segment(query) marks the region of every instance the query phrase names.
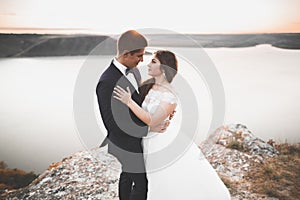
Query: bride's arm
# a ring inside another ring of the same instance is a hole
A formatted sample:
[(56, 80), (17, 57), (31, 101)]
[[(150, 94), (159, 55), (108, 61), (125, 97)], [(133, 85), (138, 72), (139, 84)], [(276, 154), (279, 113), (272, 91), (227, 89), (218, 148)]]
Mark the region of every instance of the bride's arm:
[(144, 110), (135, 102), (131, 99), (131, 94), (129, 88), (127, 88), (127, 92), (122, 88), (118, 86), (117, 86), (114, 91), (115, 95), (117, 95), (113, 97), (119, 100), (123, 103), (127, 105), (132, 112), (141, 120), (149, 126), (153, 127), (159, 125), (163, 121), (171, 114), (172, 114), (175, 109), (177, 104), (173, 103), (173, 104), (166, 102), (161, 102), (159, 106), (153, 114), (151, 114)]
[(161, 102), (160, 104), (153, 114), (151, 114), (144, 110), (137, 104), (132, 100), (131, 99), (127, 105), (132, 112), (140, 119), (149, 126), (152, 127), (159, 125), (175, 110), (176, 106), (176, 104), (172, 104), (164, 102)]

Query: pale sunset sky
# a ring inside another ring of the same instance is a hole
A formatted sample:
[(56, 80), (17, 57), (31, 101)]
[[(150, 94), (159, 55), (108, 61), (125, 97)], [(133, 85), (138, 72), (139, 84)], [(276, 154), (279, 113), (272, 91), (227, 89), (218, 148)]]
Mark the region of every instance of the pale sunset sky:
[(26, 32), (49, 32), (72, 33), (87, 32), (104, 34), (109, 33), (119, 33), (128, 29), (152, 28), (163, 29), (167, 29), (183, 33), (277, 33), (300, 32), (300, 0), (186, 0), (177, 2), (173, 0), (152, 0), (148, 1), (136, 0), (114, 1), (116, 0), (45, 0), (0, 0), (0, 33), (15, 32), (15, 33)]

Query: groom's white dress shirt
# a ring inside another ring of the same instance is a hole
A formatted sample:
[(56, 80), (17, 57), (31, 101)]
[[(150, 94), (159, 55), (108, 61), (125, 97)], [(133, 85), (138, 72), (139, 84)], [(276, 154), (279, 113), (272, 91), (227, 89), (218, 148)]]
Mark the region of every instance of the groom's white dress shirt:
[[(113, 63), (122, 74), (129, 80), (136, 90), (138, 92), (139, 92), (138, 89), (138, 84), (133, 74), (134, 73), (128, 73), (126, 76), (126, 69), (128, 68), (119, 62), (118, 61), (116, 58), (114, 58)], [(125, 89), (126, 91), (126, 88), (122, 88)]]

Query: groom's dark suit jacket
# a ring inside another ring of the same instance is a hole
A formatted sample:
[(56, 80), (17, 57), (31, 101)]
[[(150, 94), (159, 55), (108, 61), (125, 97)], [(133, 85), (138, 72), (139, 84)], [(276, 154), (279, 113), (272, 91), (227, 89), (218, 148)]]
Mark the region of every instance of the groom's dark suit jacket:
[[(128, 107), (113, 97), (113, 88), (118, 85), (125, 89), (129, 87), (132, 94), (132, 99), (139, 105), (143, 104), (141, 98), (133, 86), (129, 81), (116, 67), (112, 62), (108, 68), (102, 74), (96, 89), (101, 116), (108, 133), (106, 140), (108, 147), (108, 152), (116, 156), (121, 163), (124, 170), (131, 172), (133, 171), (138, 172), (144, 172), (144, 166), (142, 142), (142, 137), (147, 135), (148, 131), (148, 127), (130, 111)], [(135, 77), (140, 79), (140, 75), (137, 69), (137, 73), (135, 70)]]

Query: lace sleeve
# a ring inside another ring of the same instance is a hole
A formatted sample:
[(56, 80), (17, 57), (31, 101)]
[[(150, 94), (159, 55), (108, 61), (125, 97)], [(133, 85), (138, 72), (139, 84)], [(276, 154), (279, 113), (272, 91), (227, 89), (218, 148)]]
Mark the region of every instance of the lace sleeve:
[(165, 92), (162, 94), (161, 101), (166, 102), (172, 104), (176, 104), (177, 102), (177, 98), (173, 93), (169, 92)]

